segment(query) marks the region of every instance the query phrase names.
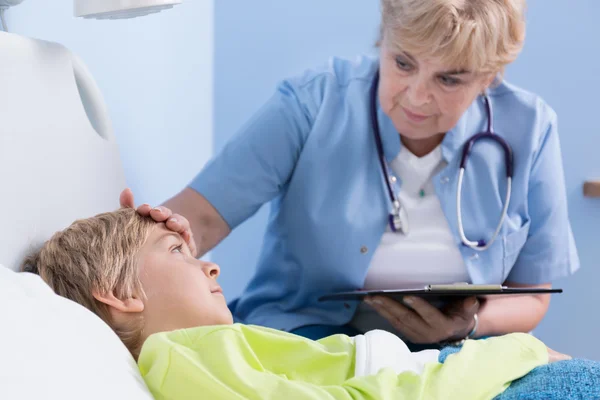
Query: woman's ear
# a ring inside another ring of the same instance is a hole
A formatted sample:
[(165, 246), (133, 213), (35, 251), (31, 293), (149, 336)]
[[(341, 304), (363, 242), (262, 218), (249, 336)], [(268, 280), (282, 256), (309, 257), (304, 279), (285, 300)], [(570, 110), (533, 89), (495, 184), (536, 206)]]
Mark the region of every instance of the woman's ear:
[(124, 313), (138, 313), (144, 311), (144, 305), (143, 301), (139, 298), (135, 297), (124, 299), (120, 299), (115, 296), (113, 292), (102, 294), (95, 290), (92, 294), (96, 300), (105, 304), (114, 309)]

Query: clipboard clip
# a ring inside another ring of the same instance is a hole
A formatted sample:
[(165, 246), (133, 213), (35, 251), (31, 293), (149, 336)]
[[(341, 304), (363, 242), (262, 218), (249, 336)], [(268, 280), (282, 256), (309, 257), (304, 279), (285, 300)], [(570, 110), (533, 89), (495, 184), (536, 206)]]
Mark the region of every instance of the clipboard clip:
[(500, 285), (494, 284), (480, 284), (458, 283), (452, 284), (438, 284), (426, 285), (424, 289), (428, 291), (451, 291), (455, 290), (459, 291), (470, 290), (478, 291), (495, 290), (502, 290), (507, 289), (507, 286)]

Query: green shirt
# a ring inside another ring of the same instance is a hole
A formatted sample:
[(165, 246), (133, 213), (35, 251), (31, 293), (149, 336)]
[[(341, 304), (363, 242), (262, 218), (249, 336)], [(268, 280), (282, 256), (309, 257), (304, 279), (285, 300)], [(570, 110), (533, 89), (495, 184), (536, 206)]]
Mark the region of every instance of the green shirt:
[(138, 362), (140, 370), (150, 390), (156, 399), (266, 399), (281, 400), (304, 399), (462, 399), (491, 399), (505, 390), (511, 382), (548, 361), (547, 346), (530, 335), (517, 333), (480, 341), (468, 340), (460, 352), (449, 356), (443, 364), (436, 362), (428, 363), (421, 375), (411, 372), (397, 374), (390, 368), (384, 368), (374, 375), (355, 377), (355, 346), (353, 338), (343, 335), (336, 335), (315, 341), (285, 332), (257, 326), (235, 324), (219, 326), (207, 326), (155, 334), (149, 337), (144, 344)]

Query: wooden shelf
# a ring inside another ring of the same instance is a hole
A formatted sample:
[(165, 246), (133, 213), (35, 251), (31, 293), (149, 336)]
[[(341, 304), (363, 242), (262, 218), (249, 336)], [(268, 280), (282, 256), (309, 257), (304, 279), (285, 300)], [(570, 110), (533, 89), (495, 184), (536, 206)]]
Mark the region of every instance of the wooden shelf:
[(583, 193), (585, 197), (596, 198), (600, 197), (600, 179), (598, 180), (588, 180), (584, 182), (583, 189)]

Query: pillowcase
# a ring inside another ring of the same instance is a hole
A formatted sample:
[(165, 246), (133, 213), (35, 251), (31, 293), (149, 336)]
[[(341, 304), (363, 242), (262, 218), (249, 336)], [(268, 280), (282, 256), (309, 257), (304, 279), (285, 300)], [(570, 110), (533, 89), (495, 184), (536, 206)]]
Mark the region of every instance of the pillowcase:
[(115, 333), (100, 318), (79, 304), (57, 295), (51, 289), (40, 277), (34, 274), (15, 272), (0, 264), (0, 399), (39, 399), (43, 398), (70, 399), (139, 399), (148, 400), (153, 398), (145, 384), (134, 359)]

